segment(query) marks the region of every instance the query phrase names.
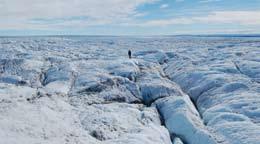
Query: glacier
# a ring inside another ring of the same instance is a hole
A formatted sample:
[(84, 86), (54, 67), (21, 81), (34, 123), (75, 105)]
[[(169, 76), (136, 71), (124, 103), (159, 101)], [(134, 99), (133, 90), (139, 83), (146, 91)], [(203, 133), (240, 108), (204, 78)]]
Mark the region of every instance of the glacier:
[[(221, 144), (258, 144), (260, 140), (260, 37), (188, 36), (82, 36), (40, 36), (38, 37), (0, 37), (0, 144), (18, 144), (22, 143), (31, 144), (39, 143), (44, 144), (112, 144), (116, 143), (121, 144)], [(133, 58), (129, 59), (126, 52), (132, 50)]]

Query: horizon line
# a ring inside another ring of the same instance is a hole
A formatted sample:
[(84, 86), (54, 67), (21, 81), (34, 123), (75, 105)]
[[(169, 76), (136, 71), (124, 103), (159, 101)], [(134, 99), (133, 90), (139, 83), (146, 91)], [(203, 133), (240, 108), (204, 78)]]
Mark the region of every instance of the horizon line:
[(209, 37), (215, 37), (213, 36), (222, 37), (256, 37), (260, 37), (260, 33), (258, 34), (242, 34), (236, 33), (238, 34), (178, 34), (166, 35), (160, 34), (156, 35), (116, 35), (96, 34), (98, 35), (94, 34), (93, 35), (85, 34), (87, 35), (83, 34), (59, 34), (47, 35), (42, 34), (38, 35), (0, 35), (0, 38), (9, 37), (167, 37), (182, 36), (186, 36)]

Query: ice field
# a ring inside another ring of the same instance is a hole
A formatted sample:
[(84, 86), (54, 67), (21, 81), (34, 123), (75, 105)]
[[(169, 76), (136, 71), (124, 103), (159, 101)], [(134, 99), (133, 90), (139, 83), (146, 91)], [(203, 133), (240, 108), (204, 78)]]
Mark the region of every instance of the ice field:
[[(217, 37), (189, 36), (142, 37), (62, 36), (56, 37), (0, 37), (0, 144), (260, 144), (260, 37), (234, 37), (222, 36)], [(131, 48), (134, 58), (129, 59), (126, 52)]]

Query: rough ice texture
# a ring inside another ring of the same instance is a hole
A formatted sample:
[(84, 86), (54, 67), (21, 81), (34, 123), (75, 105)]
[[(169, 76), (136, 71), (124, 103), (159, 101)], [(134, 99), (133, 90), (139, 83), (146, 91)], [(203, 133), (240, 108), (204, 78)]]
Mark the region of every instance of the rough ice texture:
[[(260, 142), (259, 134), (260, 136), (259, 114), (260, 110), (259, 83), (259, 60), (256, 58), (252, 60), (252, 55), (259, 52), (259, 47), (249, 46), (250, 45), (244, 46), (237, 45), (236, 47), (223, 47), (220, 51), (219, 47), (212, 47), (205, 52), (205, 48), (199, 48), (195, 51), (200, 51), (202, 54), (191, 54), (195, 57), (188, 57), (182, 54), (178, 54), (168, 62), (168, 64), (165, 68), (166, 75), (180, 86), (184, 92), (188, 94), (196, 106), (203, 119), (205, 125), (213, 130), (217, 135), (221, 137), (220, 141), (223, 143), (245, 143), (256, 144)], [(251, 44), (259, 43), (258, 41), (247, 42)], [(190, 49), (190, 53), (194, 52), (195, 50)]]
[[(22, 143), (31, 144), (39, 143), (44, 144), (112, 144), (116, 143), (141, 144), (181, 144), (185, 143), (192, 144), (258, 144), (260, 140), (260, 57), (260, 38), (242, 38), (220, 37), (216, 38), (180, 36), (181, 37), (46, 37), (0, 38), (0, 144), (18, 144)], [(132, 50), (133, 58), (128, 60), (127, 53), (128, 49)]]

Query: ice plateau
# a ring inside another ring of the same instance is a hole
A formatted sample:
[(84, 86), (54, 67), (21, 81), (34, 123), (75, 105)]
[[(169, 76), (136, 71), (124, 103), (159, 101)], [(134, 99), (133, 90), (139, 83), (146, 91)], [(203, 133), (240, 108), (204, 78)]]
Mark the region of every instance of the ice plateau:
[[(260, 37), (219, 37), (183, 36), (140, 37), (64, 36), (51, 37), (0, 37), (0, 144), (139, 144), (260, 144)], [(131, 48), (134, 58), (129, 59), (126, 52)]]

